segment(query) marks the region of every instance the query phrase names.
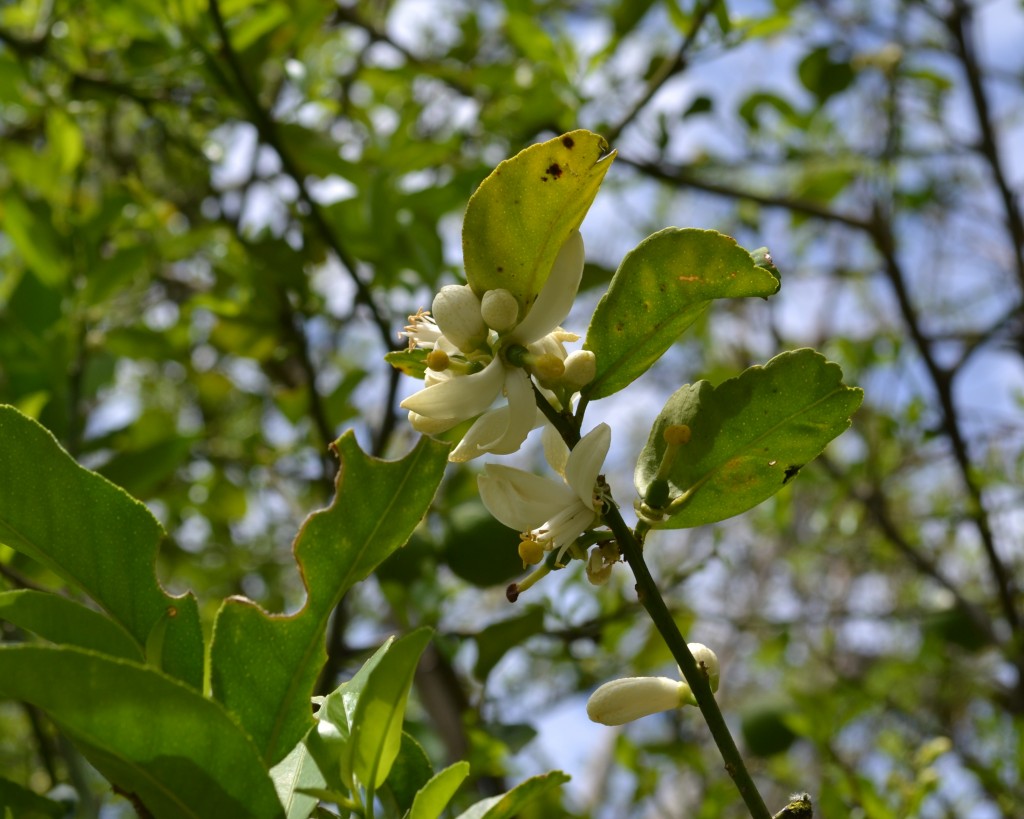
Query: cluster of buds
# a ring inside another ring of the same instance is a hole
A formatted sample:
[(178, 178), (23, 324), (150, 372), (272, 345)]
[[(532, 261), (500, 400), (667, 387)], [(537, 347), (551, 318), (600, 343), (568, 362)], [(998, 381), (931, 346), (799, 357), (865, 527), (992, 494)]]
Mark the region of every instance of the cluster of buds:
[[(583, 271), (584, 249), (579, 231), (572, 232), (559, 252), (549, 276), (530, 309), (523, 315), (513, 293), (501, 288), (486, 291), (479, 297), (469, 285), (447, 285), (434, 297), (431, 313), (421, 312), (413, 316), (402, 334), (409, 339), (409, 348), (427, 350), (424, 388), (401, 402), (415, 430), (433, 435), (446, 431), (469, 419), (476, 419), (450, 457), (451, 461), (467, 461), (485, 453), (508, 455), (518, 450), (531, 430), (540, 423), (534, 397), (534, 385), (561, 406), (567, 406), (573, 394), (591, 380), (597, 371), (593, 352), (582, 350), (568, 354), (564, 344), (580, 337), (561, 328), (575, 298)], [(490, 408), (502, 396), (508, 403)]]

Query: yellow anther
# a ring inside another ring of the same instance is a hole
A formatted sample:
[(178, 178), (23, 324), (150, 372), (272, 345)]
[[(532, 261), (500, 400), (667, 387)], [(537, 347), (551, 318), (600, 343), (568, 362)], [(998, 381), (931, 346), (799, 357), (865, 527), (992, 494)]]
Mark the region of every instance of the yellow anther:
[(534, 565), (541, 562), (544, 555), (544, 551), (543, 547), (538, 541), (530, 539), (523, 539), (519, 546), (518, 553), (523, 562), (524, 569), (530, 565)]
[(434, 349), (426, 356), (426, 364), (429, 369), (439, 372), (446, 370), (450, 365), (450, 360), (448, 355), (442, 350), (438, 349)]

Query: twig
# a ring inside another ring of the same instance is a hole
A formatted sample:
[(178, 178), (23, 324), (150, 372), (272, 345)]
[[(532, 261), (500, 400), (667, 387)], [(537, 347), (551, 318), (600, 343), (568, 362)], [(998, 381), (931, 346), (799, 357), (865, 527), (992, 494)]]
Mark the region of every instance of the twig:
[(956, 48), (965, 73), (980, 134), (980, 142), (977, 148), (988, 164), (1002, 201), (1015, 260), (1016, 274), (1020, 285), (1024, 289), (1024, 223), (1016, 195), (1010, 186), (996, 138), (988, 97), (984, 88), (982, 75), (972, 37), (973, 9), (961, 0), (955, 0), (951, 13), (946, 22), (955, 42)]
[(720, 0), (705, 0), (697, 5), (690, 22), (690, 27), (682, 42), (673, 55), (664, 59), (649, 79), (639, 97), (617, 123), (606, 130), (604, 136), (611, 143), (615, 141), (621, 133), (638, 115), (667, 81), (686, 68), (688, 63), (688, 55), (707, 16)]
[(984, 504), (980, 487), (976, 481), (952, 393), (952, 383), (954, 371), (941, 367), (933, 353), (931, 340), (924, 333), (898, 258), (890, 220), (879, 206), (868, 219), (841, 213), (819, 205), (778, 195), (765, 195), (726, 185), (716, 184), (693, 178), (681, 170), (673, 171), (664, 166), (619, 158), (624, 162), (658, 179), (704, 190), (731, 198), (744, 199), (769, 206), (778, 207), (849, 227), (864, 233), (874, 244), (897, 300), (903, 320), (933, 384), (943, 415), (943, 424), (970, 503), (969, 514), (977, 530), (995, 586), (1003, 614), (1015, 634), (1019, 632), (1021, 623), (1015, 600), (1016, 593), (1012, 579), (997, 549)]
[[(752, 819), (773, 819), (745, 764), (725, 721), (706, 676), (693, 657), (644, 560), (641, 545), (633, 531), (627, 526), (614, 502), (608, 501), (603, 514), (603, 520), (617, 540), (621, 552), (634, 574), (639, 602), (643, 605), (676, 661), (697, 702), (699, 708), (725, 763), (725, 768), (735, 783)], [(560, 434), (571, 449), (580, 441), (578, 421), (571, 415), (556, 411), (534, 385), (534, 391), (537, 405)]]

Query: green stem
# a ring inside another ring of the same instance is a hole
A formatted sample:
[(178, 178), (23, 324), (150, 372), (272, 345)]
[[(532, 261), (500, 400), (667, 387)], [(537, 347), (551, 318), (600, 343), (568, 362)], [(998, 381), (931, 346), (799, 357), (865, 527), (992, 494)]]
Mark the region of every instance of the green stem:
[(644, 560), (641, 546), (623, 519), (616, 505), (609, 503), (603, 517), (618, 542), (621, 551), (634, 574), (639, 598), (669, 648), (693, 694), (700, 710), (725, 763), (725, 768), (734, 781), (753, 819), (773, 819), (747, 769), (733, 739), (705, 675), (700, 669), (677, 626)]
[[(675, 659), (696, 700), (700, 710), (725, 763), (725, 767), (736, 785), (752, 819), (773, 819), (748, 770), (733, 739), (706, 677), (697, 664), (674, 620), (644, 560), (641, 542), (624, 521), (618, 508), (613, 502), (608, 502), (603, 515), (604, 523), (610, 528), (618, 543), (621, 552), (634, 573), (638, 596)], [(571, 450), (579, 440), (582, 413), (578, 410), (575, 416), (555, 410), (538, 389), (534, 387), (537, 406), (563, 438)]]

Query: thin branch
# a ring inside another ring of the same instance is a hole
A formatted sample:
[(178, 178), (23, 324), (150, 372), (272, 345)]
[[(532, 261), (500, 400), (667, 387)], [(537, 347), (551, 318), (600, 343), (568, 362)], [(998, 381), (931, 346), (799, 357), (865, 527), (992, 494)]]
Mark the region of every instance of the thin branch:
[(614, 142), (626, 127), (633, 122), (654, 96), (668, 81), (686, 68), (688, 64), (688, 55), (707, 16), (720, 0), (704, 0), (695, 7), (689, 29), (682, 42), (674, 54), (665, 58), (648, 80), (641, 95), (615, 125), (611, 126), (604, 134), (609, 143)]
[(676, 661), (697, 702), (704, 719), (724, 761), (726, 770), (733, 780), (749, 812), (752, 819), (772, 819), (734, 741), (713, 693), (706, 675), (697, 664), (675, 622), (644, 560), (641, 545), (622, 518), (616, 505), (609, 502), (602, 517), (617, 539), (621, 552), (632, 570), (637, 583), (637, 594)]
[(384, 343), (388, 349), (396, 349), (396, 342), (391, 333), (389, 325), (374, 301), (367, 282), (358, 273), (357, 262), (340, 240), (328, 222), (319, 204), (311, 197), (303, 175), (281, 139), (277, 124), (263, 107), (242, 66), (239, 58), (232, 45), (219, 5), (219, 0), (210, 0), (209, 6), (210, 14), (219, 38), (224, 58), (231, 72), (233, 82), (224, 77), (215, 60), (209, 60), (211, 68), (229, 91), (240, 92), (245, 107), (263, 142), (274, 149), (281, 161), (283, 170), (296, 182), (301, 200), (307, 205), (312, 224), (323, 240), (336, 255), (356, 287), (356, 300), (367, 307)]
[(905, 537), (891, 516), (885, 496), (876, 486), (866, 489), (856, 487), (844, 478), (842, 471), (826, 454), (821, 454), (817, 460), (835, 481), (845, 486), (850, 495), (862, 505), (891, 544), (923, 575), (930, 578), (951, 594), (956, 604), (994, 644), (999, 642), (990, 619), (981, 608), (966, 599), (959, 588), (923, 553)]
[[(313, 227), (335, 254), (356, 287), (356, 300), (368, 309), (386, 349), (398, 349), (396, 338), (392, 336), (389, 323), (374, 301), (369, 285), (359, 273), (356, 259), (349, 252), (328, 222), (321, 207), (310, 194), (305, 178), (281, 139), (277, 124), (263, 107), (242, 66), (239, 58), (233, 47), (217, 0), (210, 0), (210, 15), (219, 38), (224, 58), (232, 74), (233, 84), (241, 94), (245, 107), (263, 142), (273, 148), (280, 158), (284, 172), (296, 182), (301, 200), (306, 204)], [(315, 380), (311, 380), (309, 384), (314, 421), (329, 443), (332, 437), (322, 407), (317, 418)], [(388, 402), (381, 425), (381, 430), (393, 429), (397, 386), (388, 393)], [(211, 68), (225, 86), (232, 91), (232, 84), (221, 72), (215, 60), (209, 60)], [(382, 454), (387, 437), (379, 432), (375, 440), (374, 454)], [(307, 349), (303, 364), (311, 370)]]
[(783, 208), (833, 223), (838, 223), (865, 233), (874, 245), (882, 261), (882, 266), (896, 297), (903, 320), (933, 384), (943, 415), (943, 424), (951, 445), (952, 452), (970, 501), (969, 515), (976, 527), (993, 580), (1003, 615), (1015, 633), (1020, 630), (1021, 622), (1015, 601), (1016, 593), (1012, 578), (997, 550), (979, 484), (975, 477), (952, 393), (953, 371), (941, 367), (933, 353), (931, 341), (924, 333), (911, 297), (904, 273), (896, 254), (896, 246), (890, 219), (880, 208), (876, 208), (869, 220), (831, 210), (818, 205), (780, 195), (764, 195), (727, 185), (711, 183), (696, 179), (681, 169), (670, 170), (665, 166), (619, 159), (627, 164), (660, 180), (704, 190), (731, 198), (753, 201), (764, 205)]
[(766, 206), (780, 208), (866, 232), (870, 230), (870, 222), (858, 216), (833, 210), (813, 202), (778, 194), (767, 194), (707, 180), (681, 167), (634, 159), (620, 154), (616, 162), (630, 166), (650, 177), (666, 183), (688, 187), (733, 199), (742, 199)]
[[(625, 522), (613, 501), (606, 504), (602, 517), (616, 539), (622, 554), (634, 574), (639, 602), (644, 606), (677, 663), (696, 700), (704, 719), (725, 763), (725, 768), (734, 782), (753, 819), (772, 819), (735, 743), (712, 691), (707, 677), (693, 657), (644, 560), (641, 543)], [(537, 405), (571, 450), (580, 441), (579, 420), (567, 412), (558, 412), (534, 385), (534, 392)]]
[(998, 146), (989, 100), (984, 88), (982, 73), (975, 48), (973, 34), (973, 9), (962, 0), (955, 0), (951, 13), (946, 22), (955, 42), (956, 50), (962, 64), (967, 81), (980, 135), (979, 151), (989, 166), (993, 179), (1002, 201), (1014, 255), (1017, 279), (1024, 290), (1024, 222), (1016, 195), (1009, 183), (1001, 153)]
[(896, 256), (895, 239), (891, 230), (891, 221), (880, 211), (876, 211), (869, 234), (882, 258), (884, 270), (895, 294), (907, 329), (929, 374), (943, 413), (943, 425), (970, 502), (969, 514), (977, 529), (996, 589), (1002, 611), (1015, 634), (1019, 631), (1021, 623), (1015, 600), (1016, 594), (1013, 581), (997, 549), (983, 500), (981, 489), (974, 476), (973, 469), (952, 392), (952, 372), (941, 367), (933, 354), (930, 342), (923, 332), (916, 309), (913, 304), (902, 268)]

